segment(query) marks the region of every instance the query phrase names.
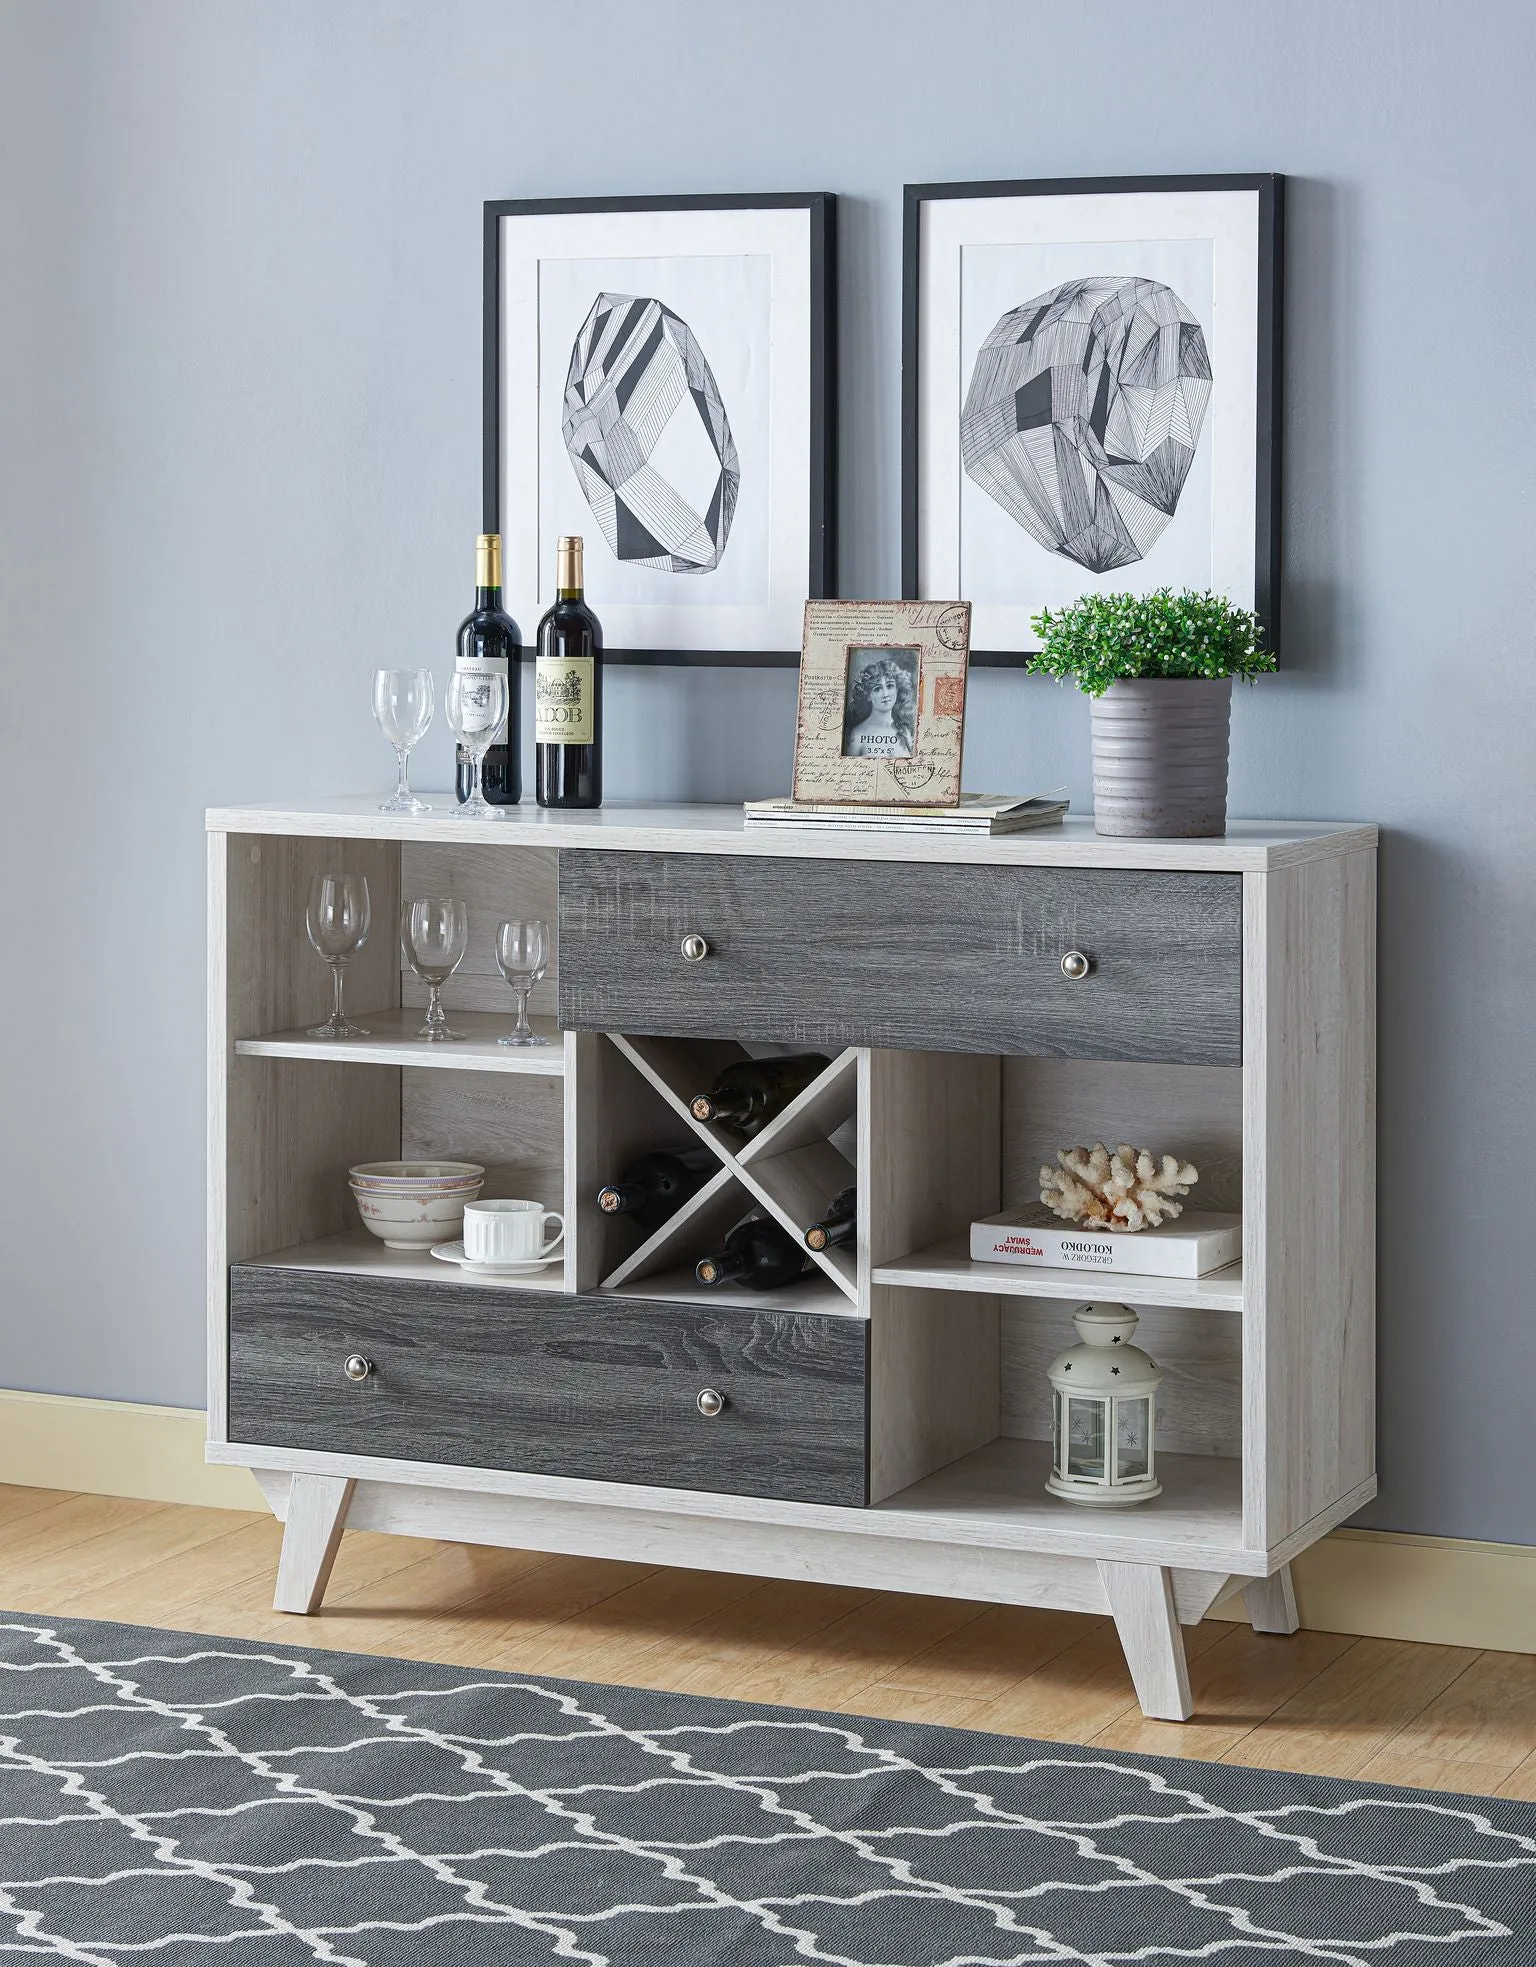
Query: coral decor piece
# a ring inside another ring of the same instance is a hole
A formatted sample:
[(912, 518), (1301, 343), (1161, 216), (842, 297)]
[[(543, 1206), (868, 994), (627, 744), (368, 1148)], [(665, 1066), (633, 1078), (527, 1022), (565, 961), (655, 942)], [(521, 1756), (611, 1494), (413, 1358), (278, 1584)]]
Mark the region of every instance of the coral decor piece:
[(1102, 1141), (1089, 1148), (1078, 1146), (1057, 1151), (1058, 1168), (1041, 1167), (1041, 1200), (1057, 1217), (1094, 1229), (1133, 1233), (1182, 1214), (1182, 1204), (1174, 1198), (1184, 1196), (1199, 1177), (1195, 1166), (1170, 1154), (1157, 1155), (1122, 1143), (1112, 1153)]

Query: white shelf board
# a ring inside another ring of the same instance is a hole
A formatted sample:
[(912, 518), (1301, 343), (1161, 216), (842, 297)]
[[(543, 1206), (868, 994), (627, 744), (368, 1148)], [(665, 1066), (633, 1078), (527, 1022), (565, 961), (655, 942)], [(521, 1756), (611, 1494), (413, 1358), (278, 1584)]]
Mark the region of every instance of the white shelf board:
[(596, 1295), (674, 1302), (697, 1308), (735, 1308), (859, 1319), (860, 1313), (849, 1297), (823, 1274), (812, 1271), (794, 1283), (776, 1291), (754, 1291), (734, 1286), (714, 1287), (699, 1283), (691, 1266), (682, 1266), (624, 1283), (613, 1291), (604, 1286)]
[(459, 1286), (469, 1289), (533, 1290), (560, 1293), (564, 1291), (564, 1260), (543, 1270), (498, 1277), (478, 1275), (431, 1255), (430, 1249), (415, 1252), (388, 1248), (369, 1232), (360, 1229), (246, 1260), (255, 1266), (339, 1273), (370, 1278), (392, 1278)]
[(501, 809), (506, 817), (496, 823), (464, 819), (450, 795), (435, 795), (436, 810), (420, 817), (380, 813), (377, 793), (316, 800), (306, 805), (247, 805), (209, 808), (205, 822), (211, 832), (421, 841), (508, 847), (607, 848), (850, 860), (1162, 869), (1259, 871), (1376, 846), (1378, 828), (1350, 822), (1230, 820), (1224, 835), (1215, 839), (1157, 840), (1099, 836), (1091, 815), (1069, 815), (1061, 826), (997, 838), (839, 830), (778, 832), (771, 827), (746, 828), (741, 806), (610, 803), (591, 812), (540, 808), (531, 804)]
[(1156, 1468), (1164, 1493), (1144, 1503), (1109, 1508), (1079, 1505), (1048, 1495), (1044, 1486), (1050, 1470), (1051, 1450), (1048, 1442), (1000, 1437), (874, 1507), (883, 1515), (923, 1524), (923, 1535), (941, 1534), (940, 1526), (951, 1526), (958, 1542), (983, 1540), (1018, 1548), (1065, 1551), (1091, 1558), (1109, 1554), (1104, 1546), (1144, 1545), (1147, 1563), (1189, 1562), (1154, 1553), (1172, 1549), (1236, 1549), (1242, 1546), (1242, 1467), (1238, 1458), (1158, 1454)]
[(449, 1027), (467, 1034), (462, 1041), (430, 1042), (418, 1038), (425, 1013), (418, 1007), (348, 1012), (369, 1034), (367, 1038), (344, 1040), (315, 1038), (302, 1028), (235, 1040), (235, 1051), (244, 1056), (323, 1060), (432, 1069), (563, 1077), (565, 1070), (564, 1034), (551, 1017), (530, 1017), (532, 1028), (549, 1041), (545, 1047), (504, 1047), (497, 1042), (515, 1023), (514, 1009), (504, 1014), (450, 1010)]
[(1017, 1297), (1084, 1300), (1098, 1298), (1138, 1305), (1241, 1311), (1243, 1302), (1243, 1270), (1241, 1261), (1199, 1278), (1169, 1278), (1138, 1273), (978, 1262), (969, 1257), (968, 1237), (948, 1240), (873, 1269), (874, 1283)]

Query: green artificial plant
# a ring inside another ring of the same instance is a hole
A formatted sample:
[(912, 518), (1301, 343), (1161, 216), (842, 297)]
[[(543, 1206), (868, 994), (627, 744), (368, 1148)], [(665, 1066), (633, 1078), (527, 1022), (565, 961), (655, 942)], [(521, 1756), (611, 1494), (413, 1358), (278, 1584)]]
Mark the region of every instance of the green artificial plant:
[(1043, 646), (1030, 665), (1035, 671), (1073, 682), (1089, 696), (1101, 696), (1114, 682), (1133, 679), (1253, 677), (1276, 669), (1275, 655), (1261, 647), (1262, 628), (1254, 614), (1231, 604), (1224, 596), (1187, 590), (1177, 593), (1165, 588), (1146, 594), (1115, 593), (1086, 595), (1059, 611), (1043, 610), (1031, 618)]

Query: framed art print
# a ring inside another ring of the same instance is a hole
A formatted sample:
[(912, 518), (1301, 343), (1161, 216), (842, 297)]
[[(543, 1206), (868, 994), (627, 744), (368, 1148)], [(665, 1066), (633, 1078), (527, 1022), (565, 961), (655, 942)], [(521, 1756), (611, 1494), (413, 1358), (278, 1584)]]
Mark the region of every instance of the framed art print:
[(953, 808), (960, 800), (970, 610), (965, 603), (820, 600), (805, 604), (792, 796), (797, 804)]
[(609, 661), (795, 665), (805, 602), (834, 590), (835, 199), (828, 194), (746, 196), (489, 201), (485, 208), (484, 530), (503, 535), (504, 585), (513, 607), (534, 620), (554, 599), (556, 539), (569, 533), (586, 539), (586, 596), (603, 621)]
[(962, 593), (973, 602), (972, 661), (1024, 663), (1040, 644), (1030, 617), (1092, 592), (1212, 589), (1260, 615), (1270, 648), (1278, 644), (1280, 363), (1283, 178), (1271, 175), (907, 186), (904, 248), (903, 591), (910, 596)]

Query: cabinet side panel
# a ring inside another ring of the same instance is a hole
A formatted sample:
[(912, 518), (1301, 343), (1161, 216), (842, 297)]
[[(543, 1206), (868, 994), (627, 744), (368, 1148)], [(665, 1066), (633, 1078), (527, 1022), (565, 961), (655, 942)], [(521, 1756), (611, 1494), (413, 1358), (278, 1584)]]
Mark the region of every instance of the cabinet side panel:
[(308, 944), (303, 915), (311, 876), (332, 870), (364, 874), (369, 882), (372, 928), (368, 941), (347, 966), (347, 1004), (357, 1012), (399, 1005), (394, 926), (398, 908), (398, 849), (389, 842), (233, 835), (227, 837), (221, 946), (224, 976), (221, 1072), (224, 1086), (224, 1263), (336, 1233), (355, 1222), (346, 1182), (347, 1167), (359, 1159), (391, 1157), (399, 1152), (400, 1074), (390, 1067), (235, 1056), (234, 1040), (317, 1021), (330, 1008), (330, 973)]
[(1371, 850), (1246, 877), (1248, 930), (1245, 1201), (1245, 1435), (1251, 1447), (1245, 1496), (1245, 1540), (1271, 1548), (1375, 1476), (1375, 1112), (1376, 856)]
[(356, 1014), (371, 1008), (395, 1008), (400, 1004), (398, 959), (399, 849), (393, 843), (359, 839), (228, 835), (226, 932), (228, 1037), (233, 1040), (316, 1023), (330, 1010), (331, 986), (328, 969), (309, 944), (304, 920), (309, 883), (317, 873), (363, 874), (369, 885), (371, 928), (366, 944), (348, 962), (346, 977), (347, 1005)]
[(861, 1234), (859, 1238), (860, 1293), (870, 1312), (870, 1501), (878, 1502), (996, 1437), (999, 1425), (998, 1307), (995, 1297), (871, 1285), (870, 1269), (965, 1230), (973, 1218), (997, 1211), (1000, 1182), (1000, 1061), (992, 1056), (876, 1050), (861, 1054), (858, 1125)]
[(233, 1056), (228, 1029), (227, 937), (227, 872), (231, 838), (219, 832), (207, 835), (207, 1164), (206, 1187), (207, 1338), (207, 1389), (208, 1439), (218, 1442), (227, 1441), (227, 1213), (226, 1168), (228, 1128), (227, 1073)]

